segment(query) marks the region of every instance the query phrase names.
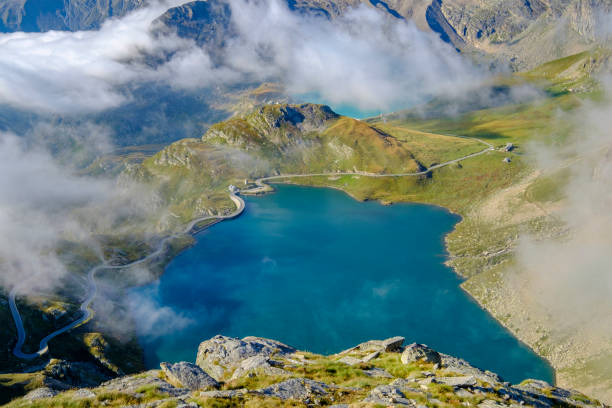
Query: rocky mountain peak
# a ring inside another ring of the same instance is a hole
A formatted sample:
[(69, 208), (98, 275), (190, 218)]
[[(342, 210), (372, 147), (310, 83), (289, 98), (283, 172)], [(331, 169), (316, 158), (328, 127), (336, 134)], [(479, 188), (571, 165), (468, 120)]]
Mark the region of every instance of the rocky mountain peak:
[(200, 343), (196, 362), (162, 363), (161, 370), (153, 370), (130, 376), (122, 376), (93, 387), (72, 389), (56, 380), (32, 391), (23, 398), (24, 402), (54, 405), (66, 400), (94, 406), (96, 401), (104, 401), (104, 406), (124, 406), (128, 401), (131, 405), (162, 406), (258, 406), (323, 406), (347, 407), (354, 406), (376, 406), (424, 408), (428, 406), (451, 407), (461, 405), (482, 408), (507, 408), (520, 406), (539, 408), (565, 407), (570, 408), (604, 407), (604, 405), (577, 392), (560, 388), (539, 380), (526, 380), (517, 385), (511, 385), (493, 373), (481, 370), (460, 359), (440, 353), (425, 345), (414, 343), (403, 347), (404, 337), (395, 337), (384, 340), (371, 340), (334, 355), (324, 356), (302, 351), (277, 341), (258, 337), (233, 338), (219, 335)]

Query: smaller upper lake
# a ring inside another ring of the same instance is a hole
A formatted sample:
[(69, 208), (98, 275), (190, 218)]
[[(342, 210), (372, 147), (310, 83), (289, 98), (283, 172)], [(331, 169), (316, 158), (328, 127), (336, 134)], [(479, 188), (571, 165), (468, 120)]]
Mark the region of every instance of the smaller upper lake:
[(197, 244), (182, 253), (172, 261), (158, 283), (138, 290), (141, 294), (154, 297), (161, 307), (167, 307), (193, 320), (192, 324), (157, 338), (142, 335), (148, 366), (154, 367), (161, 361), (194, 361), (199, 342), (218, 334), (239, 337), (250, 335), (276, 339), (300, 349), (326, 354), (338, 352), (363, 341), (400, 335), (406, 337), (406, 342), (424, 343), (442, 352), (466, 359), (474, 365), (496, 372), (512, 383), (531, 377), (553, 382), (553, 374), (549, 365), (516, 339), (460, 289), (461, 280), (445, 264), (444, 236), (452, 230), (459, 217), (433, 205), (399, 204), (385, 207), (375, 202), (359, 203), (340, 191), (292, 186), (279, 186), (276, 193), (260, 197), (246, 197), (246, 211), (237, 219), (220, 223), (197, 235)]

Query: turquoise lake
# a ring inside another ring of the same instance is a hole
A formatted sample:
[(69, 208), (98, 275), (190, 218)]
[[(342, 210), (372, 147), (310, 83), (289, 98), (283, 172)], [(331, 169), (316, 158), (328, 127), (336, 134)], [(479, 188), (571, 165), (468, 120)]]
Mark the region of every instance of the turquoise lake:
[(516, 339), (460, 289), (461, 279), (443, 264), (447, 255), (444, 246), (444, 236), (452, 230), (460, 218), (438, 207), (413, 204), (381, 205), (375, 202), (361, 203), (336, 190), (291, 186), (277, 186), (277, 193), (259, 197), (246, 197), (246, 211), (237, 219), (220, 223), (197, 235), (197, 244), (183, 252), (172, 261), (158, 283), (138, 290), (158, 303), (192, 319), (192, 323), (185, 328), (157, 338), (141, 335), (149, 367), (156, 367), (160, 361), (194, 361), (199, 342), (218, 334), (239, 337), (251, 335), (276, 339), (300, 349), (326, 354), (338, 352), (363, 341), (400, 335), (410, 342), (425, 343), (439, 351), (463, 358), (481, 368), (497, 372), (508, 381), (518, 382), (526, 378), (536, 378), (553, 382), (553, 373), (549, 365)]

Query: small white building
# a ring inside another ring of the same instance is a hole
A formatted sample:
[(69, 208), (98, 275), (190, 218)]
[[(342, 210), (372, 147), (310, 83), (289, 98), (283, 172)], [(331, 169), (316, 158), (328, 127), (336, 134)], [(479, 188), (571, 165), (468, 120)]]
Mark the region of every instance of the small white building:
[(230, 192), (235, 194), (239, 192), (240, 190), (239, 188), (234, 185), (229, 185), (228, 189), (229, 189)]
[(514, 143), (507, 143), (504, 149), (507, 152), (513, 151), (515, 147), (513, 144)]
[(507, 163), (511, 163), (511, 159), (509, 157), (505, 157), (503, 160), (503, 162)]

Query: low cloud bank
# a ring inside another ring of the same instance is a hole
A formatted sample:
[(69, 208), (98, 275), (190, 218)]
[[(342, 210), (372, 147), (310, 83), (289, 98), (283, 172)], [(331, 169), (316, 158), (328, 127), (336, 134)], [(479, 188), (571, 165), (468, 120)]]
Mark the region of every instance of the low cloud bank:
[[(18, 284), (21, 292), (28, 293), (43, 291), (53, 291), (68, 273), (65, 256), (58, 249), (69, 242), (76, 243), (95, 253), (102, 254), (96, 236), (124, 227), (123, 219), (144, 217), (159, 209), (155, 194), (136, 184), (107, 179), (80, 176), (72, 162), (60, 164), (42, 144), (32, 142), (50, 135), (49, 129), (37, 128), (36, 135), (21, 137), (6, 133), (0, 134), (0, 271), (0, 285), (10, 290)], [(94, 137), (99, 143), (105, 138), (101, 133)], [(69, 148), (73, 148), (78, 141), (73, 140)], [(54, 132), (63, 129), (51, 127)], [(88, 127), (92, 132), (98, 128)]]
[(279, 0), (230, 0), (234, 36), (228, 39), (214, 62), (206, 49), (174, 34), (152, 34), (152, 22), (170, 7), (178, 5), (180, 1), (156, 1), (120, 19), (107, 20), (99, 31), (0, 34), (0, 104), (38, 113), (65, 115), (80, 118), (72, 122), (55, 119), (36, 123), (25, 134), (0, 134), (0, 258), (6, 271), (0, 278), (2, 286), (10, 287), (17, 282), (31, 281), (32, 288), (51, 289), (67, 270), (54, 251), (62, 240), (81, 242), (99, 251), (94, 235), (113, 228), (135, 213), (144, 216), (158, 205), (155, 196), (137, 186), (121, 186), (115, 181), (78, 176), (77, 169), (91, 162), (95, 157), (112, 149), (113, 132), (104, 126), (87, 122), (85, 115), (123, 106), (135, 96), (129, 90), (140, 84), (156, 84), (182, 90), (189, 90), (267, 80), (280, 80), (292, 94), (316, 93), (332, 103), (351, 104), (366, 109), (385, 109), (398, 103), (410, 104), (437, 94), (458, 94), (483, 74), (434, 35), (420, 32), (413, 23), (393, 18), (371, 8), (359, 7), (334, 20), (293, 13)]
[[(213, 64), (211, 56), (192, 41), (173, 35), (151, 35), (151, 23), (168, 8), (181, 2), (156, 2), (121, 19), (108, 20), (99, 31), (0, 34), (0, 102), (22, 109), (57, 114), (76, 114), (101, 111), (120, 106), (131, 99), (130, 86), (134, 84), (165, 83), (177, 89), (196, 90), (207, 87), (238, 84), (250, 81), (278, 80), (284, 83), (292, 94), (316, 93), (333, 104), (352, 104), (364, 109), (387, 109), (398, 104), (411, 104), (439, 94), (457, 95), (483, 77), (484, 72), (470, 64), (434, 34), (419, 31), (413, 22), (395, 19), (374, 9), (363, 6), (331, 21), (321, 17), (305, 16), (290, 12), (286, 5), (276, 0), (258, 1), (231, 0), (232, 21), (237, 33), (220, 53), (221, 64)], [(151, 56), (166, 61), (159, 64), (150, 64)]]
[[(606, 80), (606, 100), (596, 103), (588, 103), (574, 115), (575, 132), (570, 143), (557, 149), (541, 149), (543, 167), (554, 168), (567, 165), (571, 171), (570, 181), (565, 190), (566, 198), (563, 208), (558, 215), (571, 231), (569, 236), (554, 240), (537, 241), (528, 236), (523, 237), (518, 252), (519, 263), (524, 268), (528, 282), (525, 287), (531, 299), (550, 315), (558, 329), (585, 330), (610, 338), (612, 334), (612, 225), (612, 110), (612, 81)], [(575, 154), (579, 155), (579, 161), (567, 160)]]
[(179, 331), (195, 324), (195, 320), (191, 317), (168, 306), (162, 306), (159, 300), (159, 285), (155, 284), (137, 292), (133, 291), (126, 301), (140, 336), (146, 336), (148, 341)]

